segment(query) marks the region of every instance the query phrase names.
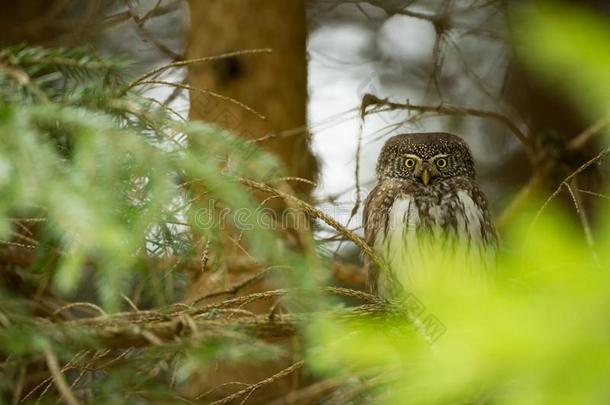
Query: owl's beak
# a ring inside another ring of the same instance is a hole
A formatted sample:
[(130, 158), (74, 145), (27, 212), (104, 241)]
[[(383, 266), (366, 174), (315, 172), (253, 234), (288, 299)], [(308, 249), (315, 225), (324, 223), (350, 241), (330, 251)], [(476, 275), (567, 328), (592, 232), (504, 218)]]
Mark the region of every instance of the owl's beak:
[(430, 173), (428, 169), (426, 168), (425, 168), (422, 173), (421, 176), (422, 181), (425, 186), (426, 186), (429, 184), (430, 178)]

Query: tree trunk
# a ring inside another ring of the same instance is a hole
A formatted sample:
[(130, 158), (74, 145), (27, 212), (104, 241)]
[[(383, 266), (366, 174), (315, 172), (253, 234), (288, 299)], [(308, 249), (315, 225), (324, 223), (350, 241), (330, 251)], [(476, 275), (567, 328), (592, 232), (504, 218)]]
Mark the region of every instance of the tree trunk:
[[(277, 155), (284, 165), (288, 175), (300, 177), (314, 181), (317, 173), (316, 162), (308, 146), (309, 138), (306, 128), (307, 78), (305, 0), (280, 1), (274, 0), (190, 0), (191, 24), (187, 57), (191, 58), (218, 55), (223, 53), (268, 48), (272, 51), (268, 54), (247, 54), (191, 66), (188, 77), (191, 86), (215, 92), (245, 104), (264, 116), (265, 120), (230, 101), (195, 91), (191, 92), (190, 118), (218, 124), (243, 137), (254, 139), (272, 134), (290, 135), (264, 141), (261, 146)], [(304, 183), (299, 183), (294, 186), (301, 192), (308, 193), (312, 187)]]
[(90, 0), (86, 2), (81, 2), (74, 0), (22, 0), (18, 1), (0, 0), (0, 47), (24, 43), (31, 45), (51, 46), (69, 46), (85, 42), (95, 33), (100, 31), (102, 17), (105, 4), (102, 0)]
[[(306, 128), (307, 77), (305, 0), (190, 0), (191, 25), (186, 58), (193, 59), (255, 49), (271, 49), (270, 53), (245, 53), (211, 62), (190, 65), (188, 76), (189, 83), (193, 88), (213, 92), (231, 100), (224, 99), (195, 89), (190, 92), (190, 118), (217, 124), (241, 137), (251, 139), (266, 138), (259, 145), (279, 158), (285, 169), (285, 175), (315, 180), (317, 173), (317, 163), (309, 147), (309, 135)], [(188, 388), (188, 395), (194, 396), (218, 387), (223, 386), (204, 400), (218, 399), (239, 390), (230, 385), (221, 385), (234, 381), (256, 383), (287, 367), (295, 360), (286, 355), (283, 359), (261, 365), (255, 365), (247, 362), (214, 364), (201, 370), (191, 381)], [(194, 297), (225, 289), (251, 276), (247, 269), (239, 272), (232, 271), (203, 273), (191, 288), (190, 296)], [(248, 400), (253, 403), (262, 403), (295, 388), (295, 375), (290, 375), (259, 389)], [(294, 190), (306, 199), (312, 187), (305, 182), (294, 182)], [(245, 294), (269, 289), (264, 280), (239, 292)], [(266, 204), (277, 211), (283, 210), (283, 204), (276, 199)], [(270, 304), (247, 308), (255, 312), (267, 312)], [(280, 342), (289, 354), (292, 342)], [(222, 259), (240, 252), (222, 252)], [(257, 114), (239, 105), (235, 101), (245, 104)]]

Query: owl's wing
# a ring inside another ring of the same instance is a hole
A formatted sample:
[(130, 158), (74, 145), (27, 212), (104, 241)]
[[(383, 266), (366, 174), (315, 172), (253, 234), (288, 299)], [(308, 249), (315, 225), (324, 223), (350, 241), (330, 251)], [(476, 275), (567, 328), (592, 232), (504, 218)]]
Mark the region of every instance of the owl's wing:
[[(494, 224), (492, 216), (489, 210), (489, 204), (485, 195), (471, 179), (465, 178), (456, 178), (454, 182), (454, 189), (461, 204), (462, 213), (467, 217), (467, 222), (470, 217), (475, 218), (479, 221), (476, 225), (477, 229), (480, 229), (480, 238), (484, 245), (491, 248), (497, 248), (498, 242), (498, 236)], [(465, 211), (469, 207), (476, 208), (476, 214), (469, 217)], [(468, 197), (466, 202), (460, 195), (463, 191)], [(445, 221), (450, 224), (454, 224), (453, 232), (458, 230), (455, 227), (455, 223), (451, 221)]]
[[(408, 192), (410, 183), (403, 180), (387, 180), (378, 184), (369, 194), (365, 201), (363, 215), (363, 220), (364, 236), (366, 243), (374, 249), (378, 235), (387, 231), (389, 216), (389, 212), (396, 198), (402, 194)], [(368, 287), (373, 294), (377, 293), (377, 282), (379, 269), (365, 257), (368, 273)]]
[(363, 216), (364, 239), (369, 246), (374, 247), (376, 237), (387, 218), (387, 210), (384, 210), (382, 204), (385, 193), (383, 191), (379, 184), (369, 193), (365, 201)]
[[(382, 227), (387, 220), (387, 210), (381, 209), (380, 199), (384, 193), (382, 191), (379, 184), (369, 194), (365, 201), (363, 215), (363, 219), (364, 237), (367, 244), (374, 248), (376, 238)], [(379, 269), (376, 266), (366, 255), (365, 262), (368, 274), (367, 285), (371, 293), (377, 294), (377, 282)]]
[(473, 185), (470, 191), (475, 202), (481, 209), (482, 214), (481, 235), (484, 243), (492, 248), (497, 249), (499, 241), (499, 238), (490, 212), (488, 207), (489, 205), (486, 197), (482, 191), (475, 185)]

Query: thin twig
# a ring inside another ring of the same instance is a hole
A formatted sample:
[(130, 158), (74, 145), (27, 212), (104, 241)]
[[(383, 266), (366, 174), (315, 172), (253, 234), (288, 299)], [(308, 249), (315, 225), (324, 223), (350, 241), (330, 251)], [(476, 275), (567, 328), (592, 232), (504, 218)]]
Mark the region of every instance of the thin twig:
[(361, 204), (361, 196), (360, 173), (360, 168), (361, 152), (363, 136), (364, 126), (365, 113), (366, 107), (363, 101), (363, 105), (361, 108), (361, 113), (359, 126), (358, 131), (357, 140), (357, 144), (355, 160), (355, 169), (356, 195), (356, 200), (351, 212), (350, 217), (348, 224), (357, 212)]
[(583, 132), (572, 139), (568, 143), (568, 149), (575, 150), (581, 149), (585, 145), (596, 135), (610, 125), (610, 117), (603, 117), (587, 128)]
[(123, 294), (121, 294), (121, 296), (135, 312), (139, 312), (139, 309), (131, 299), (127, 296)]
[[(192, 336), (200, 341), (226, 335), (232, 331), (240, 331), (259, 337), (280, 337), (293, 336), (302, 325), (307, 325), (327, 312), (316, 312), (277, 314), (270, 318), (268, 314), (257, 315), (240, 310), (243, 306), (256, 301), (275, 299), (300, 290), (296, 289), (279, 289), (246, 295), (199, 307), (182, 305), (178, 308), (174, 305), (155, 311), (126, 312), (102, 317), (82, 318), (63, 322), (35, 321), (35, 327), (51, 331), (58, 341), (74, 342), (74, 334), (86, 334), (91, 337), (86, 342), (99, 342), (107, 349), (123, 349), (171, 344), (182, 338)], [(342, 288), (326, 287), (321, 290), (327, 294), (361, 300), (365, 305), (345, 309), (333, 310), (332, 314), (339, 319), (351, 319), (385, 313), (388, 309), (387, 303), (379, 298), (361, 291)], [(185, 319), (185, 315), (191, 318), (189, 323)], [(236, 314), (249, 316), (232, 317)], [(88, 343), (84, 342), (83, 348), (87, 348)]]
[(195, 399), (198, 400), (207, 396), (223, 388), (234, 385), (249, 386), (249, 384), (241, 382), (233, 381), (235, 382), (228, 382), (214, 387), (203, 393), (198, 395)]
[[(388, 110), (403, 109), (408, 111), (427, 112), (431, 112), (442, 115), (465, 115), (496, 120), (504, 125), (511, 130), (527, 149), (531, 154), (533, 146), (531, 141), (524, 132), (519, 129), (509, 118), (502, 114), (491, 111), (486, 111), (469, 108), (442, 105), (436, 106), (415, 105), (408, 103), (405, 104), (392, 102), (386, 99), (382, 99), (370, 94), (366, 94), (363, 98), (363, 105), (366, 101), (366, 106), (370, 105), (385, 106)], [(379, 109), (375, 111), (385, 111)]]
[(559, 194), (562, 188), (569, 185), (569, 182), (585, 170), (591, 166), (607, 156), (610, 152), (610, 148), (606, 148), (597, 155), (582, 165), (572, 173), (564, 179), (551, 195), (547, 199), (543, 204), (536, 214), (533, 223), (534, 225), (537, 221), (547, 207)]
[(316, 187), (319, 186), (314, 182), (308, 179), (292, 176), (285, 176), (287, 177), (282, 177), (269, 180), (269, 183), (282, 183), (291, 181), (303, 183)]
[(545, 177), (540, 169), (533, 174), (529, 180), (512, 199), (508, 205), (499, 216), (496, 222), (497, 230), (502, 230), (510, 221), (515, 215), (521, 211), (531, 197), (540, 187), (544, 182)]
[(143, 81), (160, 73), (168, 69), (186, 66), (197, 63), (208, 62), (223, 59), (239, 56), (258, 54), (267, 54), (272, 53), (272, 49), (266, 48), (260, 49), (251, 49), (225, 53), (213, 56), (191, 59), (174, 62), (152, 70), (139, 77), (133, 81), (127, 86), (127, 90), (131, 89)]
[(601, 198), (606, 200), (610, 200), (610, 196), (600, 193), (588, 190), (580, 189), (577, 190), (581, 193)]
[(279, 405), (302, 404), (309, 404), (314, 403), (329, 392), (338, 388), (345, 384), (352, 376), (339, 376), (320, 381), (299, 390), (289, 392), (286, 396), (276, 399), (268, 405)]
[[(591, 228), (589, 219), (584, 206), (580, 195), (578, 191), (578, 178), (574, 177), (571, 182), (571, 185), (568, 185), (567, 188), (571, 196), (574, 203), (577, 214), (579, 218), (584, 231), (586, 240), (590, 250), (591, 250), (594, 259), (599, 266), (600, 262), (599, 257), (595, 248), (595, 242)], [(574, 188), (576, 191), (575, 193)]]
[(65, 305), (53, 312), (54, 316), (68, 309), (82, 307), (89, 308), (94, 310), (103, 316), (107, 315), (105, 311), (100, 307), (94, 304), (86, 302), (78, 302), (76, 303), (72, 303)]
[(221, 405), (229, 403), (245, 395), (247, 395), (242, 404), (246, 401), (253, 392), (262, 387), (270, 384), (281, 378), (286, 376), (302, 368), (304, 364), (304, 361), (297, 361), (297, 362), (270, 377), (248, 387), (243, 389), (220, 400), (210, 403), (210, 405)]
[(273, 266), (275, 267), (270, 267), (258, 272), (242, 281), (226, 289), (219, 291), (212, 292), (205, 295), (196, 299), (192, 304), (195, 305), (205, 300), (225, 295), (234, 295), (244, 288), (262, 279), (272, 270), (280, 266)]
[(66, 402), (70, 405), (79, 405), (80, 403), (76, 398), (71, 390), (64, 377), (62, 373), (56, 356), (51, 350), (47, 348), (43, 351), (45, 356), (47, 365), (52, 376), (54, 382), (58, 390)]
[(389, 16), (396, 15), (400, 15), (410, 17), (435, 23), (444, 17), (439, 15), (427, 14), (413, 11), (405, 7), (400, 7), (385, 5), (383, 0), (357, 0), (351, 2), (358, 3), (366, 3), (378, 8), (382, 9)]
[[(160, 51), (166, 55), (173, 59), (181, 59), (182, 55), (178, 54), (157, 39), (145, 26), (146, 18), (140, 18), (137, 14), (129, 0), (123, 0), (124, 5), (125, 4), (132, 19), (135, 23), (136, 27), (140, 34), (143, 39), (149, 41)], [(159, 6), (160, 0), (151, 12)], [(149, 12), (145, 15), (148, 16)]]
[(140, 82), (136, 85), (143, 85), (150, 84), (170, 86), (186, 90), (193, 91), (203, 94), (211, 96), (236, 105), (241, 108), (251, 113), (256, 116), (262, 120), (266, 120), (266, 117), (252, 108), (245, 104), (239, 101), (227, 96), (209, 90), (201, 89), (188, 85), (179, 83), (175, 83), (161, 80), (145, 80)]
[(346, 238), (350, 240), (366, 254), (377, 265), (381, 268), (385, 267), (383, 260), (379, 257), (363, 239), (339, 223), (333, 218), (320, 210), (292, 195), (288, 194), (262, 183), (256, 182), (252, 180), (243, 178), (238, 178), (239, 181), (252, 188), (279, 196), (286, 200), (290, 200), (297, 206), (311, 216), (321, 220), (330, 226)]
[[(538, 191), (545, 180), (558, 164), (556, 161), (548, 161), (545, 165), (538, 167), (529, 181), (517, 194), (505, 210), (501, 214), (497, 222), (498, 229), (502, 229), (505, 226), (513, 215), (519, 211), (536, 191)], [(610, 124), (610, 118), (602, 118), (587, 128), (582, 132), (573, 138), (567, 145), (567, 149), (573, 151), (579, 149), (587, 143), (594, 135), (598, 133)], [(595, 193), (582, 190), (579, 192), (595, 195)], [(564, 187), (562, 182), (556, 192), (558, 195), (560, 188)], [(550, 196), (551, 200), (557, 196)], [(543, 209), (549, 204), (545, 203)], [(536, 214), (536, 219), (540, 216)]]

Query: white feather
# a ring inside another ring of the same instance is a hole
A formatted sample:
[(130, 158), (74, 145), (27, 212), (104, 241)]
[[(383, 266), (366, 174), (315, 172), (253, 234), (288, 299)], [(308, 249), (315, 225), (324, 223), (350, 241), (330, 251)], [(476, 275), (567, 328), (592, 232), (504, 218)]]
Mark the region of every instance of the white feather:
[(461, 190), (457, 192), (458, 198), (462, 205), (466, 216), (467, 232), (470, 237), (478, 241), (482, 240), (482, 227), (484, 220), (483, 212), (479, 206), (475, 203), (470, 195), (465, 191)]
[[(458, 277), (466, 271), (479, 273), (480, 269), (493, 266), (494, 256), (481, 245), (484, 220), (484, 214), (467, 191), (458, 191), (457, 200), (445, 202), (445, 206), (433, 204), (428, 207), (428, 216), (433, 219), (433, 227), (428, 234), (417, 231), (421, 222), (420, 214), (413, 197), (405, 197), (394, 202), (388, 213), (388, 232), (379, 232), (374, 247), (385, 259), (391, 271), (394, 281), (381, 273), (378, 283), (379, 292), (383, 295), (391, 295), (392, 288), (391, 284), (396, 281), (413, 286), (430, 276), (430, 272), (446, 272), (448, 276)], [(454, 205), (457, 233), (447, 233), (442, 230), (444, 223), (443, 210), (448, 209), (450, 204)], [(455, 205), (461, 205), (460, 209)]]

